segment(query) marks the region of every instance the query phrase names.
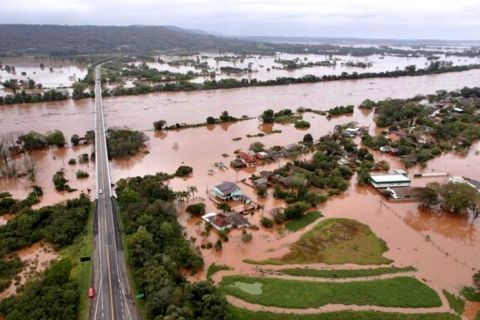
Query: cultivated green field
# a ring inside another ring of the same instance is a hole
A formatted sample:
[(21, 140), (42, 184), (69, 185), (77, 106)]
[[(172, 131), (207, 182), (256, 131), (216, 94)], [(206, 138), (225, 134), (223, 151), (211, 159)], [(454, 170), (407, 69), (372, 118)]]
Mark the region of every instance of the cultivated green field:
[(444, 313), (420, 314), (382, 313), (384, 312), (362, 311), (347, 311), (323, 313), (308, 315), (285, 314), (264, 312), (254, 312), (234, 307), (230, 307), (231, 311), (234, 320), (253, 320), (251, 319), (260, 320), (459, 320), (460, 318), (452, 314)]
[(369, 305), (389, 307), (408, 307), (413, 308), (441, 306), (441, 301), (437, 293), (431, 288), (412, 277), (398, 277), (390, 279), (366, 281), (342, 282), (322, 282), (289, 280), (274, 278), (265, 278), (241, 276), (227, 276), (222, 279), (220, 287), (224, 292), (242, 299), (248, 302), (268, 306), (291, 308), (315, 308), (330, 304), (361, 305)]

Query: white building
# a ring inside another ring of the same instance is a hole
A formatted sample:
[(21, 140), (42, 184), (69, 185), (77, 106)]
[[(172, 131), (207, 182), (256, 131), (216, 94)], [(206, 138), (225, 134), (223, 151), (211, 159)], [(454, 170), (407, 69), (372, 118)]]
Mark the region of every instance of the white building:
[(411, 181), (408, 177), (403, 174), (393, 173), (395, 174), (374, 174), (376, 175), (370, 174), (369, 181), (374, 187), (379, 189), (391, 187), (406, 187), (410, 186)]

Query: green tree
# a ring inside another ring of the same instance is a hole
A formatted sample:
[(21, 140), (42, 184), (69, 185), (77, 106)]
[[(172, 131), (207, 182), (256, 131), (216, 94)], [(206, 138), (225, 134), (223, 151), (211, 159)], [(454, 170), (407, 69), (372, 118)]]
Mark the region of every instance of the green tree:
[(274, 111), (272, 109), (268, 109), (263, 112), (261, 116), (260, 116), (264, 124), (265, 123), (273, 123), (274, 121)]
[(196, 203), (198, 204), (193, 204), (189, 205), (186, 209), (186, 213), (187, 212), (193, 215), (200, 215), (205, 214), (206, 207), (204, 203)]
[(468, 214), (469, 210), (475, 211), (478, 208), (480, 200), (479, 199), (480, 196), (477, 190), (473, 187), (467, 184), (461, 183), (448, 183), (441, 186), (439, 193), (443, 200), (442, 203), (442, 208), (449, 212), (461, 214)]
[(47, 132), (46, 138), (49, 145), (54, 145), (60, 147), (64, 146), (66, 144), (66, 140), (64, 135), (62, 131), (58, 130), (55, 130)]
[(303, 142), (308, 145), (311, 145), (313, 142), (313, 138), (311, 134), (310, 133), (306, 134), (303, 138)]
[(76, 146), (79, 145), (80, 141), (80, 137), (76, 134), (74, 134), (73, 136), (72, 134), (71, 141), (72, 145)]
[(160, 120), (153, 123), (153, 125), (155, 130), (163, 130), (165, 128), (166, 124), (167, 124), (165, 120)]

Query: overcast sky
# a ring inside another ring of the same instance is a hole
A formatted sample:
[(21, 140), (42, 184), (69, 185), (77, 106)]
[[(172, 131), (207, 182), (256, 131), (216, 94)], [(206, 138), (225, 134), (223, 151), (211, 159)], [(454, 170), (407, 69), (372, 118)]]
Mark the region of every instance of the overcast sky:
[(242, 0), (56, 0), (21, 0), (14, 1), (0, 0), (0, 23), (82, 24), (105, 25), (129, 25), (133, 24), (154, 25), (172, 25), (228, 35), (316, 36), (323, 37), (342, 37), (432, 39), (480, 39), (480, 0)]

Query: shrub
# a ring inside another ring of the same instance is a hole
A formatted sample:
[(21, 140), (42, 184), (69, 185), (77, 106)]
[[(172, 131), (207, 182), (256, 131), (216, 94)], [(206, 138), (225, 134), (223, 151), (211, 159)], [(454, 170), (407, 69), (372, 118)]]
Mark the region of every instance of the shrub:
[(263, 198), (265, 198), (268, 194), (267, 189), (263, 187), (262, 188), (258, 188), (257, 191), (257, 195)]
[(72, 135), (72, 136), (70, 140), (72, 144), (73, 145), (75, 146), (79, 145), (80, 141), (80, 137), (76, 134)]
[(264, 216), (264, 217), (261, 218), (260, 222), (263, 227), (268, 228), (272, 228), (274, 224), (272, 219), (269, 218)]
[(182, 165), (176, 170), (175, 175), (175, 176), (180, 177), (184, 177), (189, 175), (193, 172), (193, 168), (189, 166)]
[(222, 250), (223, 245), (221, 240), (220, 239), (216, 239), (218, 240), (216, 241), (214, 247), (216, 251), (218, 251)]
[(327, 199), (327, 197), (326, 196), (313, 191), (308, 191), (305, 195), (304, 197), (304, 201), (312, 206), (315, 206), (321, 203), (324, 203)]
[(207, 124), (211, 125), (216, 123), (216, 119), (214, 117), (210, 116), (206, 119)]
[(313, 138), (311, 134), (310, 133), (306, 134), (303, 138), (303, 141), (304, 143), (309, 145), (313, 143)]
[(26, 134), (19, 137), (19, 141), (23, 144), (23, 146), (26, 150), (30, 150), (41, 149), (45, 148), (48, 146), (48, 142), (46, 136), (36, 132), (32, 131), (30, 131), (30, 132)]
[(186, 213), (187, 212), (193, 215), (200, 215), (205, 214), (206, 209), (206, 205), (203, 203), (196, 203), (198, 204), (193, 204), (189, 205), (186, 209)]
[(72, 159), (74, 158), (70, 159), (69, 158), (68, 164), (71, 165), (75, 165), (77, 163), (76, 159)]
[(84, 179), (89, 177), (89, 174), (86, 172), (82, 170), (78, 170), (76, 173), (77, 180), (78, 179)]
[(250, 145), (249, 149), (255, 152), (260, 152), (264, 150), (264, 144), (260, 142), (256, 141), (258, 142), (254, 142)]
[(84, 153), (80, 155), (79, 158), (79, 163), (83, 163), (82, 164), (90, 162), (89, 161), (89, 157), (87, 153)]
[(251, 234), (246, 232), (246, 230), (243, 230), (242, 233), (241, 238), (242, 242), (246, 243), (251, 242), (252, 238), (252, 235)]
[(284, 222), (285, 220), (285, 216), (282, 212), (278, 212), (276, 213), (275, 213), (273, 217), (276, 224), (280, 224)]
[(46, 138), (49, 145), (54, 145), (60, 147), (65, 145), (66, 144), (66, 140), (64, 135), (62, 131), (58, 130), (48, 131)]
[(59, 191), (66, 191), (71, 192), (76, 191), (76, 189), (72, 189), (68, 184), (68, 180), (64, 177), (64, 172), (61, 170), (55, 173), (52, 179), (53, 182), (56, 190)]
[(284, 210), (284, 214), (286, 219), (296, 219), (300, 217), (307, 211), (310, 206), (307, 203), (300, 201), (290, 205)]
[(224, 212), (232, 211), (231, 210), (231, 208), (229, 204), (225, 202), (224, 202), (217, 204), (217, 209), (222, 210)]
[(154, 130), (155, 129), (156, 130), (162, 130), (164, 129), (166, 125), (166, 121), (164, 120), (160, 120), (153, 123)]
[(297, 120), (294, 125), (296, 127), (294, 128), (301, 129), (308, 129), (310, 127), (310, 123), (308, 121), (302, 120)]

